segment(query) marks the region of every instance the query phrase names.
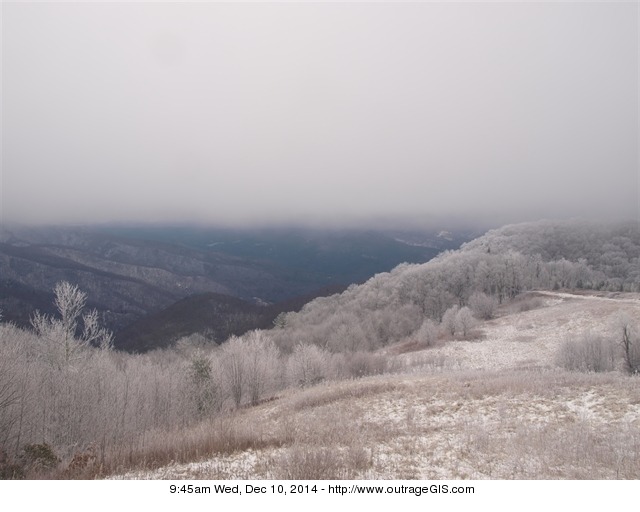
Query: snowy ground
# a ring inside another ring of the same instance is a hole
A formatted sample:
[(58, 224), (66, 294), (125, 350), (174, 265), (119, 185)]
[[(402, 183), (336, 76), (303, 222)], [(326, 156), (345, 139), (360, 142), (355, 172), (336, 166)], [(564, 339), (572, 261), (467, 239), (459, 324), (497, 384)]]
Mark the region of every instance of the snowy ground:
[(526, 311), (504, 315), (481, 324), (478, 328), (479, 339), (470, 341), (452, 341), (442, 347), (403, 356), (407, 366), (420, 366), (421, 359), (429, 363), (435, 359), (448, 368), (493, 370), (512, 369), (549, 368), (554, 366), (554, 359), (559, 344), (565, 340), (579, 337), (583, 333), (606, 333), (614, 331), (618, 315), (623, 311), (633, 318), (640, 318), (640, 297), (636, 294), (625, 294), (618, 298), (601, 297), (555, 292), (535, 292), (541, 299), (542, 307)]
[(480, 324), (474, 341), (450, 341), (441, 346), (395, 356), (400, 373), (352, 381), (332, 383), (300, 391), (288, 391), (271, 403), (242, 411), (234, 421), (262, 436), (285, 431), (287, 438), (280, 446), (240, 452), (188, 464), (174, 464), (156, 470), (128, 473), (120, 478), (170, 479), (191, 478), (223, 479), (272, 478), (478, 479), (485, 478), (640, 478), (640, 381), (619, 372), (603, 374), (573, 373), (558, 369), (553, 361), (560, 342), (585, 332), (610, 333), (621, 311), (636, 319), (640, 318), (640, 294), (620, 294), (616, 297), (581, 295), (556, 292), (540, 292), (536, 309), (511, 312), (505, 307), (498, 318)]

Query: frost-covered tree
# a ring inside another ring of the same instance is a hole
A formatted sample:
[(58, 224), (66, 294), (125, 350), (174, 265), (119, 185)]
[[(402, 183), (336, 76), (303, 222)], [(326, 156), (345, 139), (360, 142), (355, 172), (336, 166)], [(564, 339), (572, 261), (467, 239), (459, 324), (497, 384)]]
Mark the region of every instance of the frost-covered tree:
[(466, 337), (472, 328), (477, 324), (477, 320), (473, 316), (472, 311), (466, 306), (459, 309), (456, 314), (454, 324), (455, 322), (455, 330), (463, 336)]
[(449, 334), (453, 336), (457, 330), (456, 316), (459, 310), (460, 309), (458, 305), (454, 305), (447, 309), (442, 318), (441, 326), (445, 333)]
[(222, 345), (220, 353), (220, 361), (226, 387), (236, 407), (240, 405), (246, 392), (246, 381), (247, 363), (245, 355), (246, 344), (242, 338), (234, 336)]
[(414, 336), (418, 342), (426, 346), (432, 346), (436, 341), (438, 337), (438, 328), (436, 324), (433, 320), (429, 319), (425, 319), (418, 330), (416, 332)]
[(485, 320), (493, 318), (496, 309), (498, 305), (497, 299), (482, 292), (474, 292), (469, 299), (469, 306), (477, 318)]
[(278, 385), (281, 372), (279, 351), (266, 332), (257, 330), (244, 335), (246, 365), (246, 385), (249, 402), (253, 405), (257, 404), (264, 396), (267, 391), (275, 389)]
[(307, 387), (319, 383), (327, 378), (329, 371), (330, 353), (314, 345), (310, 345), (298, 344), (294, 351), (289, 357), (287, 368), (288, 381), (292, 386)]
[[(86, 304), (86, 294), (75, 285), (64, 281), (55, 285), (54, 292), (54, 301), (59, 317), (44, 314), (36, 311), (30, 320), (34, 331), (46, 342), (45, 353), (51, 363), (61, 368), (69, 366), (87, 354), (87, 348), (97, 346), (103, 349), (111, 349), (113, 342), (112, 333), (99, 325), (97, 310), (82, 314)], [(79, 320), (82, 319), (83, 329), (79, 337), (77, 333)]]

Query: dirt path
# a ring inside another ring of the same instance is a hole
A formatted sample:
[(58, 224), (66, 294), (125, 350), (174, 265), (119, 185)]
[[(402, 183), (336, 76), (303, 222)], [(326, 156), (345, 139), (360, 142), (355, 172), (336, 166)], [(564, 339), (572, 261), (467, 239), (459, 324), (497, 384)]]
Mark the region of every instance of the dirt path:
[(563, 292), (547, 291), (538, 291), (537, 294), (540, 295), (555, 297), (563, 299), (577, 299), (601, 301), (611, 301), (617, 303), (624, 303), (640, 305), (640, 298), (637, 294), (625, 293), (615, 297), (609, 297), (591, 294), (587, 295)]

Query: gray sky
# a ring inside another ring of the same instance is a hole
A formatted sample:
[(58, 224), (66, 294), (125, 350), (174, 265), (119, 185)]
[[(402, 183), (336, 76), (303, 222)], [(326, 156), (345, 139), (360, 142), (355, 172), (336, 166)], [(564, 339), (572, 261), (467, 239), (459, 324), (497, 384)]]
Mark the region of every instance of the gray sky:
[(620, 3), (266, 3), (21, 3), (2, 4), (2, 215), (5, 222), (198, 221), (220, 223), (311, 222), (350, 223), (388, 217), (414, 219), (451, 216), (502, 222), (563, 216), (636, 218), (639, 206), (638, 165), (638, 3)]

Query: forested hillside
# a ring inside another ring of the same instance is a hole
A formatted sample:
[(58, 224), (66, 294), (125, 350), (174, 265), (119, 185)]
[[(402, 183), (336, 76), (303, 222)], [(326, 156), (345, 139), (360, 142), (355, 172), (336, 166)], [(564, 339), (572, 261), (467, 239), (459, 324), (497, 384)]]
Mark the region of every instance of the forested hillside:
[(640, 291), (640, 231), (637, 224), (617, 225), (595, 225), (577, 221), (563, 222), (542, 221), (508, 226), (492, 231), (466, 244), (459, 251), (445, 252), (427, 263), (419, 265), (400, 265), (390, 272), (379, 274), (360, 286), (353, 286), (340, 295), (311, 302), (299, 313), (285, 315), (279, 319), (280, 330), (273, 333), (280, 346), (291, 348), (301, 340), (335, 351), (373, 350), (413, 334), (430, 337), (435, 324), (451, 322), (455, 315), (465, 316), (468, 307), (479, 317), (490, 317), (495, 306), (528, 290), (547, 290), (569, 288), (611, 291)]
[[(493, 251), (502, 253), (510, 251), (514, 251), (531, 256), (539, 255), (544, 262), (558, 262), (557, 267), (568, 261), (575, 264), (555, 269), (553, 286), (561, 286), (619, 291), (638, 291), (640, 280), (640, 230), (637, 222), (616, 225), (606, 224), (598, 224), (575, 221), (560, 224), (550, 221), (533, 223), (510, 225), (489, 232), (483, 236), (464, 245), (464, 251)], [(589, 266), (590, 272), (585, 273), (579, 269), (585, 264)]]

